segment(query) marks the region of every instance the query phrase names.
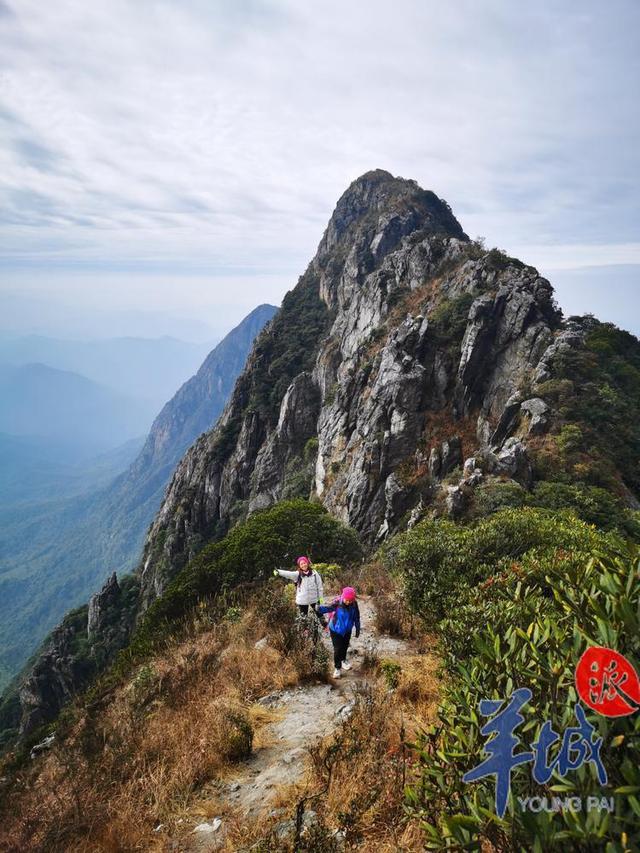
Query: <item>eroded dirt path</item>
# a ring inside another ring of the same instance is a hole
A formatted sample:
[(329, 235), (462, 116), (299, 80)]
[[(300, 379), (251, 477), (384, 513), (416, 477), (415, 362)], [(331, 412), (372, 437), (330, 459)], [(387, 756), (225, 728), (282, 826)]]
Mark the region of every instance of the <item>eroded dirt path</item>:
[[(359, 638), (352, 638), (348, 659), (353, 668), (348, 672), (344, 671), (341, 678), (326, 684), (314, 684), (297, 687), (262, 698), (260, 704), (273, 710), (276, 719), (261, 730), (260, 740), (262, 744), (247, 761), (237, 766), (236, 771), (217, 787), (216, 798), (217, 814), (197, 824), (200, 829), (193, 828), (188, 838), (172, 844), (171, 849), (203, 853), (216, 850), (223, 844), (226, 820), (232, 813), (254, 818), (274, 808), (277, 791), (283, 787), (300, 781), (309, 770), (307, 749), (331, 734), (351, 710), (358, 687), (366, 683), (368, 675), (362, 670), (366, 651), (383, 659), (400, 660), (413, 652), (406, 641), (377, 633), (375, 626), (375, 612), (371, 599), (363, 598), (359, 600), (362, 628)], [(331, 655), (331, 640), (324, 632), (323, 639)]]

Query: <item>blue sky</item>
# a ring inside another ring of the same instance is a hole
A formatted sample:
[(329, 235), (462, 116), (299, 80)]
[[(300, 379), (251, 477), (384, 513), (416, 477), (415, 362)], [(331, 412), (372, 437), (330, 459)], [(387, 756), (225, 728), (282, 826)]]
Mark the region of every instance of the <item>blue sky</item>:
[(640, 121), (638, 110), (640, 4), (631, 0), (518, 3), (502, 0), (332, 2), (164, 0), (56, 0), (0, 0), (0, 294), (13, 308), (5, 327), (86, 335), (118, 333), (123, 316), (143, 334), (174, 332), (199, 339), (225, 331), (259, 302), (278, 302), (310, 260), (338, 197), (355, 176), (377, 167), (414, 179), (448, 201), (467, 232), (522, 258), (549, 277), (567, 314), (588, 310), (640, 334)]

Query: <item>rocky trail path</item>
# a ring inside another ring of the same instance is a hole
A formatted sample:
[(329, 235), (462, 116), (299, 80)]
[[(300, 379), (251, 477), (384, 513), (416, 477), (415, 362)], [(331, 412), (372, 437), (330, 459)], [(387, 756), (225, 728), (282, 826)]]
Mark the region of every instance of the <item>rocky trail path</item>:
[[(273, 809), (278, 791), (303, 779), (309, 768), (307, 749), (334, 732), (351, 709), (358, 689), (368, 681), (368, 674), (362, 670), (365, 653), (375, 654), (382, 659), (400, 660), (412, 653), (410, 645), (405, 641), (378, 633), (375, 627), (375, 610), (371, 600), (365, 597), (359, 600), (362, 629), (359, 638), (352, 638), (348, 659), (353, 668), (339, 678), (328, 683), (304, 685), (264, 697), (258, 702), (275, 712), (276, 719), (261, 730), (260, 742), (264, 744), (249, 759), (238, 766), (234, 775), (226, 778), (217, 791), (218, 814), (194, 827), (187, 838), (171, 846), (171, 850), (205, 853), (219, 849), (225, 840), (225, 819), (239, 813), (245, 817), (257, 817)], [(322, 640), (332, 655), (331, 639), (324, 631)]]

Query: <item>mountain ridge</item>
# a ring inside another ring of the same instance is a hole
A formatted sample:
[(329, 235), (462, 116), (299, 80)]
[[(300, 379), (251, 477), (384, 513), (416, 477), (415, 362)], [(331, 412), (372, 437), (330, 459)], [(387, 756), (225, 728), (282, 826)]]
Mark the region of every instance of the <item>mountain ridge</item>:
[[(290, 377), (277, 402), (278, 416), (257, 406), (249, 390), (263, 380), (259, 349), (267, 343), (259, 338), (215, 432), (196, 443), (179, 466), (147, 540), (141, 573), (144, 607), (152, 601), (170, 577), (183, 566), (214, 527), (220, 532), (228, 526), (231, 507), (244, 503), (246, 513), (269, 505), (284, 487), (285, 470), (309, 440), (318, 439), (319, 449), (313, 474), (316, 495), (336, 516), (352, 524), (370, 539), (384, 523), (384, 507), (397, 499), (399, 490), (389, 483), (395, 494), (385, 497), (376, 483), (376, 494), (358, 495), (366, 476), (353, 469), (349, 508), (339, 495), (346, 482), (331, 477), (330, 468), (342, 465), (358, 406), (350, 413), (332, 400), (343, 385), (346, 396), (353, 395), (359, 380), (362, 392), (370, 377), (363, 375), (361, 349), (378, 344), (370, 339), (402, 299), (415, 298), (421, 287), (430, 288), (437, 270), (458, 270), (458, 277), (443, 281), (439, 294), (424, 294), (427, 313), (445, 300), (462, 302), (472, 294), (478, 298), (466, 343), (457, 398), (448, 401), (455, 417), (462, 417), (479, 393), (473, 384), (484, 343), (491, 335), (502, 334), (498, 348), (510, 345), (509, 324), (516, 323), (511, 337), (543, 335), (512, 350), (512, 360), (536, 358), (551, 341), (552, 327), (560, 325), (560, 314), (552, 304), (552, 287), (529, 266), (505, 262), (503, 271), (492, 268), (496, 258), (470, 241), (444, 201), (410, 181), (396, 178), (381, 170), (375, 170), (354, 181), (339, 200), (311, 263), (288, 298), (292, 299), (306, 292), (317, 299), (324, 314), (322, 334), (304, 368)], [(391, 434), (391, 409), (400, 407), (403, 385), (417, 387), (428, 324), (417, 312), (411, 325), (401, 327), (385, 349), (388, 357), (372, 396), (386, 394), (384, 409), (371, 417)], [(437, 351), (437, 340), (432, 348), (435, 397), (430, 404), (437, 408), (446, 404), (444, 389), (437, 390), (451, 358)], [(408, 437), (393, 451), (389, 465), (398, 465), (416, 438), (414, 421), (403, 428)], [(495, 313), (484, 294), (508, 268), (511, 283), (496, 299)], [(497, 390), (497, 410), (516, 389), (506, 379), (509, 392)], [(417, 366), (417, 372), (402, 381), (404, 357)], [(180, 511), (178, 522), (173, 512), (183, 501), (183, 490), (189, 490), (189, 504)], [(363, 529), (363, 518), (371, 527), (374, 504), (377, 522), (375, 531)], [(283, 333), (274, 349), (283, 347)], [(289, 309), (285, 300), (281, 312), (286, 315)], [(500, 330), (495, 326), (505, 311)], [(279, 335), (273, 327), (266, 334)]]
[[(120, 648), (154, 603), (165, 596), (207, 544), (219, 541), (235, 524), (283, 499), (297, 497), (316, 502), (358, 533), (370, 551), (390, 536), (430, 516), (473, 519), (473, 513), (504, 500), (521, 501), (543, 484), (547, 506), (573, 506), (572, 501), (598, 497), (594, 491), (576, 494), (576, 487), (612, 493), (618, 514), (637, 499), (637, 455), (638, 435), (619, 426), (640, 404), (628, 382), (630, 368), (640, 357), (640, 345), (634, 337), (587, 317), (564, 320), (549, 282), (530, 265), (469, 239), (445, 202), (411, 182), (376, 169), (354, 182), (341, 197), (320, 242), (317, 253), (270, 323), (259, 333), (216, 427), (198, 438), (179, 462), (147, 537), (141, 563), (124, 591), (111, 581), (89, 606), (110, 627), (121, 617)], [(69, 695), (79, 688), (73, 679), (74, 638), (87, 636), (87, 607), (60, 634), (68, 671), (60, 679)], [(32, 678), (25, 683), (21, 713), (23, 733), (53, 716)], [(610, 387), (607, 424), (598, 416), (598, 395), (603, 386)], [(58, 677), (45, 667), (36, 672), (39, 678)], [(608, 352), (613, 369), (604, 366), (601, 353)]]

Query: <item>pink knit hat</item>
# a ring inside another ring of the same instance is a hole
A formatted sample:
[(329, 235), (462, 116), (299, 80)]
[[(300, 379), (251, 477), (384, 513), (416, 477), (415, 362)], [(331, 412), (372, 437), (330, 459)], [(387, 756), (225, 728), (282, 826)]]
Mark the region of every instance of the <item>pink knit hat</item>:
[(342, 591), (342, 595), (341, 597), (344, 602), (348, 602), (355, 601), (356, 597), (356, 592), (354, 588), (350, 587), (345, 587)]
[(310, 561), (308, 557), (306, 556), (302, 556), (298, 557), (296, 562), (299, 567), (303, 564), (305, 564), (310, 565)]

